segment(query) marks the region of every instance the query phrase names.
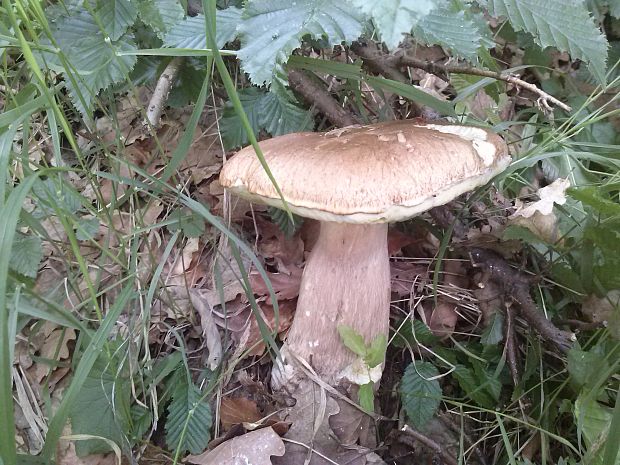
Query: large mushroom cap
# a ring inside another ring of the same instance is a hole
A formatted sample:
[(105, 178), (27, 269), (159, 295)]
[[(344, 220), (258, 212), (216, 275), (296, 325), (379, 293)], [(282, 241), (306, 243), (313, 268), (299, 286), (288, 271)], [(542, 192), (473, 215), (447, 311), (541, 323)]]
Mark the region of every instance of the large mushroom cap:
[[(461, 194), (486, 183), (494, 176), (506, 168), (511, 160), (505, 142), (497, 135), (483, 128), (445, 124), (422, 124), (409, 120), (400, 120), (365, 126), (353, 126), (324, 133), (297, 133), (276, 137), (259, 143), (266, 160), (292, 212), (323, 221), (358, 223), (391, 222), (403, 220), (448, 202)], [(281, 199), (259, 161), (253, 148), (249, 146), (241, 150), (224, 165), (220, 177), (220, 183), (235, 193), (251, 200), (282, 208)]]

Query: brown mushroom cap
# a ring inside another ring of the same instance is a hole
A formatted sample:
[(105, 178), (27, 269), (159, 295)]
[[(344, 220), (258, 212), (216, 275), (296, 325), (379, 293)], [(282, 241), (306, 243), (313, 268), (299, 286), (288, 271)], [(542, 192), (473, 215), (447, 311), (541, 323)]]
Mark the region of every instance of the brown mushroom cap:
[[(485, 183), (508, 166), (511, 160), (505, 143), (499, 136), (488, 130), (476, 127), (444, 124), (420, 124), (408, 119), (365, 126), (353, 126), (324, 133), (296, 133), (273, 138), (260, 143), (266, 161), (293, 213), (323, 221), (358, 223), (393, 222), (410, 218), (435, 206), (445, 204), (459, 195)], [(239, 152), (224, 165), (220, 177), (220, 183), (238, 195), (259, 202), (282, 208), (281, 199), (262, 167), (253, 149), (250, 145)]]

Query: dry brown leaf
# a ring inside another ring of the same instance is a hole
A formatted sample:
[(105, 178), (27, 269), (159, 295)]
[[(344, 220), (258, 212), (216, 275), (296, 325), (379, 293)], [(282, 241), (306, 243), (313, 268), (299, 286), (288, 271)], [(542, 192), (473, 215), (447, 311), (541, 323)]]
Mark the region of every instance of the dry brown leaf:
[[(289, 273), (267, 273), (273, 289), (276, 295), (279, 299), (290, 300), (298, 297), (303, 270), (300, 266), (293, 265), (288, 266)], [(253, 271), (250, 277), (250, 283), (254, 294), (261, 296), (269, 296), (269, 290), (261, 275), (257, 271)], [(270, 296), (267, 301), (271, 302)]]
[(419, 281), (420, 277), (426, 278), (428, 274), (426, 266), (420, 265), (410, 261), (390, 262), (391, 284), (391, 290), (399, 296), (404, 297), (408, 297), (412, 293), (414, 284)]
[[(245, 348), (254, 347), (247, 355), (260, 355), (264, 352), (265, 347), (258, 325), (257, 319), (252, 314), (248, 326), (244, 331), (245, 337), (243, 333), (234, 335), (238, 341), (245, 340)], [(279, 310), (278, 327), (277, 332), (279, 334), (287, 330), (292, 323), (296, 306), (296, 301), (286, 300), (278, 303)], [(273, 330), (275, 323), (275, 313), (272, 305), (265, 303), (260, 303), (259, 307), (261, 311), (264, 322)]]
[(256, 423), (263, 417), (259, 411), (257, 404), (253, 400), (241, 397), (236, 398), (226, 397), (221, 398), (220, 411), (220, 420), (225, 431), (229, 430), (234, 424), (251, 423)]
[(612, 290), (605, 296), (601, 298), (596, 296), (590, 296), (583, 302), (581, 310), (583, 314), (587, 316), (592, 323), (599, 323), (607, 326), (610, 332), (616, 339), (620, 339), (620, 290)]
[(432, 311), (429, 323), (429, 327), (435, 336), (445, 339), (451, 336), (455, 329), (458, 317), (456, 310), (457, 306), (451, 303), (440, 300)]
[(282, 456), (285, 451), (284, 443), (271, 427), (269, 427), (249, 432), (241, 436), (236, 437), (218, 446), (213, 451), (208, 451), (200, 455), (191, 455), (186, 458), (187, 462), (200, 465), (272, 465), (271, 456)]

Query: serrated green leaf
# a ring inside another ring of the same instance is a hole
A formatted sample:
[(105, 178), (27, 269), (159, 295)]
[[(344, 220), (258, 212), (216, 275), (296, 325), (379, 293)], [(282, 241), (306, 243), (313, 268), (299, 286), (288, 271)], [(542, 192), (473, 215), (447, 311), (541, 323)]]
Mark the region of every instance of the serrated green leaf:
[(275, 92), (273, 88), (271, 92), (267, 93), (261, 103), (260, 122), (260, 126), (273, 136), (308, 130), (312, 128), (313, 121), (308, 111), (293, 103), (281, 94)]
[[(43, 65), (63, 74), (72, 101), (77, 109), (85, 116), (89, 116), (92, 111), (94, 98), (101, 90), (124, 79), (134, 66), (137, 59), (135, 55), (116, 56), (116, 51), (129, 52), (134, 52), (136, 48), (132, 40), (123, 35), (119, 40), (111, 42), (105, 38), (92, 16), (81, 9), (76, 15), (58, 18), (52, 30), (53, 40), (58, 46), (69, 63), (69, 69), (65, 69), (65, 65), (57, 55), (49, 52), (40, 52), (39, 57)], [(41, 39), (44, 46), (49, 44), (48, 39)]]
[(596, 25), (589, 12), (581, 0), (546, 0), (542, 3), (538, 0), (489, 0), (490, 11), (493, 15), (507, 17), (515, 31), (525, 31), (531, 34), (536, 42), (543, 48), (551, 46), (570, 54), (573, 59), (579, 59), (587, 63), (590, 70), (600, 83), (606, 83), (605, 74), (608, 44), (604, 34)]
[(137, 57), (133, 55), (127, 55), (119, 56), (115, 55), (114, 49), (127, 52), (138, 50), (135, 45), (130, 39), (122, 39), (113, 43), (113, 48), (99, 36), (96, 36), (79, 41), (68, 49), (71, 63), (78, 71), (74, 76), (75, 80), (66, 79), (66, 85), (75, 106), (83, 115), (90, 115), (93, 109), (94, 100), (100, 91), (115, 83), (122, 81), (131, 70), (137, 61)]
[(119, 39), (136, 20), (138, 12), (133, 0), (98, 0), (96, 14), (105, 28), (105, 32), (107, 33), (111, 40), (115, 41)]
[(294, 233), (303, 223), (303, 218), (295, 214), (292, 215), (293, 219), (292, 222), (290, 217), (285, 210), (280, 209), (275, 207), (268, 207), (268, 212), (272, 222), (276, 224), (281, 231), (290, 239)]
[(464, 58), (472, 62), (476, 61), (478, 49), (483, 45), (483, 35), (479, 28), (479, 24), (466, 17), (463, 11), (456, 12), (446, 6), (441, 6), (424, 16), (417, 24), (413, 31), (414, 37), (429, 45), (440, 45), (449, 49), (453, 54)]
[(89, 218), (80, 218), (80, 219), (76, 226), (76, 238), (81, 241), (90, 240), (97, 234), (99, 229), (100, 223), (99, 219), (95, 217)]
[(370, 382), (363, 385), (359, 386), (358, 395), (359, 401), (359, 405), (367, 412), (374, 412), (374, 383)]
[[(202, 49), (207, 48), (206, 32), (205, 27), (205, 17), (202, 13), (194, 17), (187, 17), (171, 29), (164, 39), (164, 46), (169, 47), (196, 49)], [(216, 14), (216, 42), (218, 47), (222, 48), (225, 44), (234, 40), (237, 34), (237, 27), (241, 20), (241, 16), (242, 10), (234, 7), (230, 7), (224, 10), (218, 10)]]
[(201, 86), (204, 81), (207, 72), (203, 69), (194, 66), (191, 58), (184, 60), (180, 68), (177, 80), (168, 97), (168, 105), (174, 108), (180, 108), (195, 102), (195, 100), (200, 93)]
[(43, 256), (42, 243), (40, 237), (16, 233), (11, 251), (9, 263), (9, 267), (16, 272), (31, 278), (36, 278), (39, 266)]
[(487, 408), (492, 408), (496, 405), (493, 397), (489, 395), (479, 382), (472, 370), (462, 365), (455, 365), (452, 375), (457, 381), (464, 393), (480, 406)]
[(379, 365), (384, 362), (387, 346), (388, 341), (385, 335), (381, 334), (376, 337), (371, 343), (369, 347), (367, 348), (366, 353), (364, 360), (366, 364), (369, 368), (373, 368)]
[(497, 312), (492, 316), (490, 324), (486, 327), (481, 336), (480, 342), (484, 345), (496, 345), (503, 339), (503, 335), (504, 319), (502, 313)]
[(334, 2), (330, 0), (299, 0), (292, 2), (288, 0), (249, 0), (246, 5), (239, 28), (242, 47), (238, 54), (245, 72), (249, 74), (253, 83), (259, 85), (271, 82), (277, 65), (285, 63), (293, 51), (300, 46), (302, 37), (307, 35), (315, 39), (324, 38), (331, 46), (346, 42), (350, 42), (358, 38), (362, 31), (362, 16), (357, 9), (351, 8), (350, 4), (343, 2)]
[(352, 0), (353, 5), (372, 19), (383, 41), (390, 50), (396, 48), (403, 39), (403, 34), (409, 34), (418, 22), (432, 11), (439, 3), (437, 0), (386, 0), (380, 1), (356, 0)]
[[(239, 118), (232, 105), (229, 103), (224, 108), (223, 114), (220, 123), (220, 128), (225, 149), (229, 150), (233, 148), (243, 146), (248, 143), (248, 138), (247, 133), (243, 127)], [(262, 103), (265, 93), (254, 86), (238, 91), (239, 98), (252, 128), (252, 130), (256, 135), (260, 130), (260, 114)]]
[[(107, 438), (117, 444), (122, 449), (126, 449), (127, 445), (126, 435), (130, 421), (130, 394), (129, 379), (119, 368), (119, 362), (116, 358), (111, 360), (103, 352), (97, 359), (76, 396), (69, 413), (73, 434), (85, 434)], [(112, 449), (106, 441), (92, 439), (84, 441), (77, 441), (75, 447), (79, 456), (108, 452)]]
[[(140, 0), (139, 7), (139, 12), (141, 20), (153, 29), (159, 38), (163, 39), (168, 32), (183, 19), (185, 12), (178, 0)], [(204, 29), (204, 21), (203, 26)]]
[(597, 353), (596, 349), (587, 351), (572, 348), (569, 352), (567, 358), (567, 368), (573, 382), (580, 388), (587, 385), (592, 386), (599, 382), (599, 377), (602, 373), (606, 373), (609, 368), (609, 366), (603, 354)]
[[(255, 134), (263, 129), (274, 136), (311, 129), (312, 121), (308, 111), (287, 100), (287, 95), (281, 92), (276, 93), (263, 91), (255, 87), (251, 87), (238, 92), (240, 100)], [(224, 110), (220, 126), (225, 148), (230, 149), (248, 144), (247, 134), (242, 126), (239, 118), (231, 105), (227, 105)]]
[(363, 337), (359, 334), (352, 328), (348, 326), (344, 325), (338, 326), (338, 331), (341, 339), (345, 346), (357, 355), (361, 357), (365, 356), (367, 352), (366, 344)]
[(413, 361), (406, 369), (401, 382), (400, 391), (402, 398), (402, 402), (409, 419), (416, 428), (423, 428), (434, 415), (439, 405), (442, 394), (441, 388), (437, 379), (432, 379), (439, 375), (437, 368), (429, 362), (417, 361)]
[(185, 376), (181, 376), (173, 393), (173, 398), (168, 407), (168, 417), (166, 423), (166, 442), (171, 449), (175, 450), (180, 449), (181, 454), (187, 451), (193, 454), (199, 454), (207, 448), (210, 437), (210, 429), (212, 425), (211, 409), (207, 401), (201, 400), (202, 394), (199, 388), (193, 384), (186, 381)]

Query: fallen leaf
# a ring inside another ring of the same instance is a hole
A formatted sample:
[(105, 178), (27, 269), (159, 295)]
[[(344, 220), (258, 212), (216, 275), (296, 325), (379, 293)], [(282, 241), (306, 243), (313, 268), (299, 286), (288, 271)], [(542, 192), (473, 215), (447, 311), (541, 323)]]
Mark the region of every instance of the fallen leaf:
[(263, 415), (259, 411), (257, 404), (253, 400), (241, 397), (236, 398), (226, 397), (222, 397), (220, 405), (220, 420), (224, 430), (229, 430), (234, 424), (251, 423), (255, 423), (262, 419)]
[[(291, 264), (288, 268), (290, 273), (267, 273), (269, 280), (278, 300), (282, 299), (289, 300), (298, 297), (303, 270), (302, 268)], [(250, 283), (254, 294), (261, 296), (269, 296), (269, 290), (261, 275), (257, 271), (253, 271), (250, 277)]]
[(456, 310), (457, 306), (455, 304), (446, 302), (440, 299), (438, 303), (432, 311), (429, 323), (429, 327), (434, 335), (443, 339), (450, 337), (455, 329), (458, 317)]
[(420, 276), (426, 278), (428, 274), (428, 268), (425, 266), (417, 264), (412, 261), (394, 261), (390, 263), (391, 285), (391, 291), (401, 297), (409, 297), (413, 291), (414, 284), (419, 280)]
[(519, 217), (530, 218), (537, 212), (543, 215), (548, 215), (552, 213), (554, 204), (563, 205), (566, 201), (565, 191), (570, 187), (570, 182), (568, 179), (558, 178), (551, 184), (538, 190), (537, 193), (539, 200), (534, 202), (530, 202), (522, 203), (518, 200), (517, 210), (513, 213), (512, 217)]
[(583, 302), (581, 310), (583, 314), (587, 316), (592, 323), (599, 323), (607, 326), (610, 332), (616, 339), (620, 339), (620, 290), (612, 290), (605, 297), (590, 296)]
[(209, 354), (206, 363), (207, 367), (214, 371), (218, 367), (222, 359), (222, 345), (220, 335), (214, 319), (212, 315), (212, 308), (200, 294), (194, 289), (190, 289), (189, 294), (191, 302), (194, 308), (198, 313), (200, 317), (202, 332)]
[(214, 450), (206, 452), (200, 455), (191, 455), (185, 458), (187, 462), (199, 465), (272, 465), (271, 456), (282, 456), (285, 451), (284, 443), (271, 427), (267, 427), (244, 434), (219, 445)]

